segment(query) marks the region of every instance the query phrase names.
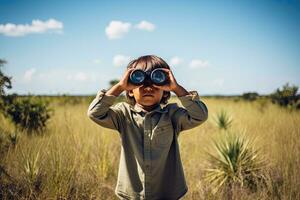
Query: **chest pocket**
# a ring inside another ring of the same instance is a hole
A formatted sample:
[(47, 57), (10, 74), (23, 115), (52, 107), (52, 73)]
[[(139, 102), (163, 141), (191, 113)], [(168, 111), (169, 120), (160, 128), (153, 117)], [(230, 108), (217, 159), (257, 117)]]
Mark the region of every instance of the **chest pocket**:
[(153, 136), (155, 138), (153, 138), (155, 145), (159, 147), (163, 147), (170, 146), (172, 142), (173, 138), (173, 132), (174, 132), (172, 124), (167, 124), (169, 125), (160, 126), (153, 130), (154, 131)]

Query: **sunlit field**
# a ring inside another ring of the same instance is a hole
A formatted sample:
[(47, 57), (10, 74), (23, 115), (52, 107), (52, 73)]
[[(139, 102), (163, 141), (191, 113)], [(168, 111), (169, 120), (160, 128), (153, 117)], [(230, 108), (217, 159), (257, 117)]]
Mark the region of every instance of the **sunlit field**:
[[(87, 115), (87, 108), (94, 97), (69, 100), (47, 97), (51, 100), (50, 107), (55, 110), (47, 124), (47, 130), (41, 135), (29, 134), (18, 132), (16, 137), (14, 127), (10, 121), (1, 115), (0, 122), (1, 139), (0, 180), (0, 199), (117, 199), (114, 193), (117, 177), (120, 149), (120, 141), (118, 132), (101, 127), (89, 119)], [(237, 98), (225, 98), (203, 97), (209, 111), (209, 118), (205, 123), (193, 129), (181, 133), (179, 137), (181, 154), (187, 183), (189, 191), (182, 199), (228, 199), (226, 192), (213, 192), (214, 188), (205, 179), (208, 166), (208, 152), (215, 153), (211, 143), (221, 135), (231, 131), (237, 134), (244, 134), (249, 139), (253, 140), (254, 147), (263, 159), (264, 163), (262, 172), (266, 178), (266, 182), (255, 190), (250, 190), (245, 187), (234, 187), (231, 193), (230, 199), (300, 199), (300, 112), (283, 108), (262, 99), (250, 102)], [(232, 120), (231, 126), (226, 131), (220, 129), (215, 121), (217, 113), (223, 109)], [(170, 102), (176, 102), (177, 98), (172, 98)]]

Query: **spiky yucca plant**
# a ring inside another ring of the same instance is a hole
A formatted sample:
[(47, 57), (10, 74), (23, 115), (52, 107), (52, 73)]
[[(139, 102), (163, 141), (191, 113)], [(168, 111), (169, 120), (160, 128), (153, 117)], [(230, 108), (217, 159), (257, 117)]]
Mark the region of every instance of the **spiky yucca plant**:
[(222, 110), (218, 112), (214, 118), (214, 119), (216, 123), (220, 130), (221, 129), (227, 130), (231, 125), (233, 120), (232, 117), (229, 116), (226, 111), (222, 109)]
[(230, 192), (234, 186), (243, 187), (247, 188), (252, 190), (257, 188), (259, 182), (265, 180), (265, 177), (263, 173), (263, 169), (265, 165), (265, 159), (260, 152), (253, 147), (253, 140), (248, 139), (243, 135), (238, 135), (230, 132), (226, 132), (226, 134), (221, 134), (217, 140), (214, 140), (213, 145), (215, 152), (211, 153), (208, 153), (209, 159), (209, 167), (207, 171), (205, 179), (210, 185), (213, 189), (213, 193), (215, 193), (221, 189), (224, 189)]

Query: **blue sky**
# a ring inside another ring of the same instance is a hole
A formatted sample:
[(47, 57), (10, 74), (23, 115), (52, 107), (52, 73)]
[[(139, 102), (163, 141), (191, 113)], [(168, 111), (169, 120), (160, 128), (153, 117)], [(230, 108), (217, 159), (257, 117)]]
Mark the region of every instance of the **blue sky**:
[(197, 90), (200, 95), (210, 95), (217, 94), (230, 95), (253, 91), (263, 94), (269, 94), (287, 82), (299, 86), (300, 82), (299, 76), (300, 72), (300, 2), (295, 0), (243, 1), (66, 1), (26, 1), (0, 0), (0, 58), (8, 61), (3, 69), (4, 73), (13, 77), (12, 81), (13, 87), (8, 93), (15, 92), (21, 94), (95, 94), (98, 90), (109, 87), (109, 80), (121, 78), (126, 66), (130, 60), (146, 54), (153, 54), (159, 56), (169, 63), (178, 82), (188, 90)]

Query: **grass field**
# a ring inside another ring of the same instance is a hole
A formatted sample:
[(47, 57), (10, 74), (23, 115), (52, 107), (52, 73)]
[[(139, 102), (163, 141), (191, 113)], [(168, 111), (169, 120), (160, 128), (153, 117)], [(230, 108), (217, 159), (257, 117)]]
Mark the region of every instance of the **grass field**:
[[(87, 116), (87, 109), (91, 98), (73, 103), (67, 103), (61, 104), (59, 99), (51, 102), (54, 112), (43, 135), (28, 135), (24, 133), (18, 133), (15, 146), (13, 145), (14, 137), (9, 135), (14, 132), (14, 126), (1, 115), (0, 123), (2, 131), (1, 142), (1, 158), (0, 185), (2, 199), (117, 199), (114, 193), (117, 177), (120, 148), (120, 140), (117, 132), (103, 128), (91, 121)], [(233, 190), (232, 199), (300, 199), (300, 112), (288, 110), (268, 102), (258, 100), (251, 102), (229, 98), (202, 98), (209, 110), (209, 118), (205, 123), (198, 127), (181, 133), (179, 138), (182, 158), (186, 178), (189, 190), (183, 199), (227, 199), (220, 193), (212, 194), (212, 187), (204, 181), (205, 171), (207, 167), (207, 156), (206, 151), (212, 151), (212, 139), (223, 133), (212, 119), (222, 108), (232, 117), (233, 121), (230, 131), (238, 133), (244, 132), (248, 138), (255, 138), (255, 147), (259, 149), (266, 162), (264, 170), (268, 177), (267, 186), (260, 188), (254, 192), (241, 188)], [(178, 101), (174, 97), (171, 102)]]

